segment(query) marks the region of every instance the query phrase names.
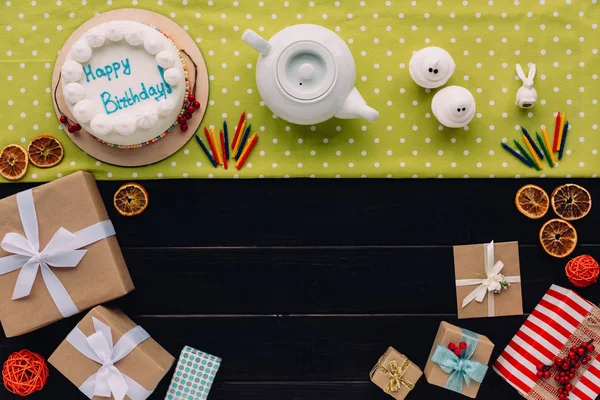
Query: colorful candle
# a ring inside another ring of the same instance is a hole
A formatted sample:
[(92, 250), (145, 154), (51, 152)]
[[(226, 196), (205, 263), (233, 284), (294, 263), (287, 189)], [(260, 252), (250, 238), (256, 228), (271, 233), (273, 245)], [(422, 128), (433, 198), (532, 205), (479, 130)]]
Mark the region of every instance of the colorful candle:
[(214, 145), (216, 152), (215, 158), (218, 163), (218, 164), (223, 165), (223, 159), (221, 155), (221, 148), (219, 140), (214, 130), (211, 126), (210, 131), (211, 137), (214, 144)]
[(542, 152), (536, 145), (533, 139), (527, 131), (523, 126), (521, 126), (521, 130), (522, 130), (524, 136), (534, 150), (540, 160), (544, 158), (544, 156)]
[(206, 138), (207, 138), (208, 143), (212, 152), (212, 156), (219, 165), (218, 160), (215, 145), (213, 142), (212, 138), (208, 129), (205, 127), (204, 129)]
[(256, 144), (258, 140), (258, 136), (254, 133), (249, 140), (236, 164), (236, 169), (240, 170), (248, 157), (248, 156)]
[(523, 147), (515, 138), (513, 141), (520, 152), (530, 163), (536, 170), (540, 170), (539, 169), (537, 165), (533, 159)]
[(561, 115), (559, 131), (557, 148), (559, 151), (562, 145), (562, 139), (565, 121), (565, 114), (564, 111)]
[(246, 125), (246, 121), (243, 121), (240, 127), (240, 134), (239, 134), (235, 145), (234, 148), (233, 155), (237, 154), (238, 150), (239, 149), (242, 137), (245, 131)]
[(238, 149), (235, 156), (235, 159), (238, 160), (243, 149), (248, 139), (249, 134), (251, 129), (251, 125), (248, 125), (243, 135), (240, 139), (240, 143), (238, 145)]
[(528, 150), (529, 150), (530, 154), (534, 161), (537, 166), (540, 170), (543, 169), (539, 158), (533, 147), (525, 135), (522, 135), (523, 139)]
[(241, 115), (238, 124), (237, 124), (235, 133), (234, 137), (232, 141), (232, 149), (235, 149), (239, 138), (240, 131), (242, 131), (242, 123), (245, 122), (245, 114), (246, 116), (245, 110)]
[(552, 149), (547, 132), (545, 128), (546, 127), (541, 128), (544, 141), (545, 144), (549, 154), (550, 160), (552, 163), (552, 165), (556, 165), (556, 160), (554, 155), (554, 151)]
[(213, 167), (217, 167), (217, 163), (216, 162), (210, 153), (208, 149), (204, 143), (203, 142), (199, 135), (196, 134), (195, 137), (197, 141), (207, 156), (211, 163), (212, 163)]
[(501, 143), (502, 147), (507, 151), (518, 159), (524, 164), (529, 167), (533, 167), (533, 165), (523, 156), (518, 153), (509, 146), (504, 143)]
[(544, 141), (537, 131), (536, 133), (536, 138), (545, 156), (546, 156), (546, 160), (547, 160), (551, 168), (554, 168), (554, 164), (553, 164), (549, 154), (549, 152)]
[(226, 148), (223, 130), (221, 130), (220, 133), (220, 140), (221, 148), (223, 156), (223, 165), (225, 169), (228, 169), (227, 157), (225, 156), (226, 152)]
[(555, 125), (554, 138), (553, 146), (552, 148), (553, 152), (555, 152), (559, 150), (559, 134), (561, 117), (561, 113), (557, 112)]
[(226, 158), (228, 161), (230, 157), (229, 148), (229, 143), (228, 130), (227, 123), (225, 120), (223, 123), (224, 138), (225, 146), (225, 152)]
[(568, 121), (565, 121), (564, 127), (563, 128), (563, 132), (561, 141), (561, 145), (559, 150), (558, 159), (561, 160), (562, 160), (563, 153), (565, 146), (567, 136), (568, 132), (568, 128), (569, 126)]

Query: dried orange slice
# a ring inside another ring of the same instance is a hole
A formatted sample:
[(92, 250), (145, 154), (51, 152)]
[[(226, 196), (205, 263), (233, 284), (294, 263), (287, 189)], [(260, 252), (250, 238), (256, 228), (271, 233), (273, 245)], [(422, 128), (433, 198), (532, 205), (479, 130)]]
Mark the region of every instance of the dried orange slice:
[(42, 135), (34, 138), (28, 146), (27, 150), (30, 162), (34, 165), (41, 168), (47, 168), (55, 166), (61, 162), (64, 155), (64, 151), (62, 146), (58, 139), (50, 135)]
[(21, 179), (26, 174), (29, 163), (26, 151), (21, 146), (14, 144), (10, 144), (3, 148), (0, 154), (0, 174), (6, 179), (14, 181)]
[(520, 188), (515, 197), (515, 205), (520, 212), (531, 219), (538, 219), (544, 216), (547, 212), (549, 208), (549, 198), (546, 192), (541, 188), (535, 185), (529, 184)]
[(143, 212), (148, 207), (148, 193), (142, 186), (136, 183), (129, 183), (121, 186), (114, 195), (114, 206), (121, 215), (126, 216), (134, 216)]
[(588, 214), (591, 208), (592, 202), (590, 193), (584, 188), (575, 184), (565, 184), (556, 188), (551, 195), (551, 202), (554, 212), (560, 217), (566, 220), (577, 220), (582, 218)]
[(550, 255), (557, 258), (564, 258), (573, 252), (577, 244), (577, 233), (574, 227), (569, 222), (559, 219), (551, 219), (544, 224), (541, 229), (539, 235), (540, 242), (545, 251)]

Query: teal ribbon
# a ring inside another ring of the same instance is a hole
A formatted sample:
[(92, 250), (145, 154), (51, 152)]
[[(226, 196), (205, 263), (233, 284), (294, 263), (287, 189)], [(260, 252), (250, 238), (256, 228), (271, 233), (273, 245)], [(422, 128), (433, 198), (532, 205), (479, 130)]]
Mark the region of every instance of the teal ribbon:
[(448, 389), (462, 394), (463, 383), (463, 379), (467, 387), (470, 385), (471, 380), (481, 383), (484, 378), (488, 368), (487, 366), (476, 361), (470, 359), (476, 350), (478, 343), (478, 339), (476, 334), (465, 329), (461, 329), (462, 333), (461, 341), (467, 343), (467, 347), (462, 353), (460, 357), (446, 347), (438, 344), (432, 357), (432, 361), (440, 366), (442, 370), (450, 375), (445, 386)]

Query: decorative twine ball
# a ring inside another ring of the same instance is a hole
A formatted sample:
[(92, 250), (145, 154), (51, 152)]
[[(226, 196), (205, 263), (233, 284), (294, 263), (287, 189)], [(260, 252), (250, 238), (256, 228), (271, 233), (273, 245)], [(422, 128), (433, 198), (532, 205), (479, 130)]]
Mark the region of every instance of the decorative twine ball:
[(2, 376), (4, 384), (7, 390), (14, 394), (21, 396), (26, 396), (42, 389), (46, 383), (49, 372), (45, 359), (39, 354), (24, 349), (18, 352), (12, 353), (4, 364), (2, 371)]
[(586, 287), (596, 282), (600, 272), (600, 267), (597, 261), (589, 255), (581, 255), (570, 260), (567, 264), (565, 268), (566, 275), (572, 284), (577, 287)]

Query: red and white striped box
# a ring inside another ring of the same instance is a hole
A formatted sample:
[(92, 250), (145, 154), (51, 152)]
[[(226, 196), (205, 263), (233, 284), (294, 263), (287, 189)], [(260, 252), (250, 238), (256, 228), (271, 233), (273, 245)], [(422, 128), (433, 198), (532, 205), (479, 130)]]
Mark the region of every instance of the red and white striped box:
[(525, 398), (539, 400), (558, 399), (558, 384), (552, 379), (538, 379), (536, 366), (540, 364), (551, 365), (556, 357), (564, 357), (573, 346), (592, 339), (597, 349), (591, 353), (592, 361), (586, 365), (582, 365), (573, 381), (574, 387), (569, 396), (569, 400), (594, 400), (600, 393), (600, 357), (598, 351), (600, 347), (600, 309), (574, 292), (553, 284), (493, 365), (493, 369)]

